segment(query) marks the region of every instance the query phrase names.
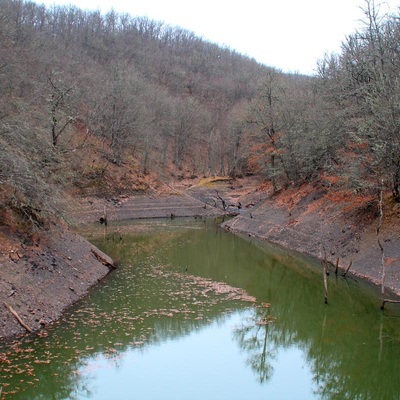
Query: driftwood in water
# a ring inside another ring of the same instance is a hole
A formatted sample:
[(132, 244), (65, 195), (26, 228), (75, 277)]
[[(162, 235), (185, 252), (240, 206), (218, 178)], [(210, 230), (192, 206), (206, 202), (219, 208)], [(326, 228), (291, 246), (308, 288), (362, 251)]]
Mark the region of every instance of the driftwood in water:
[(328, 285), (327, 278), (328, 274), (327, 269), (327, 265), (328, 264), (324, 263), (324, 272), (323, 270), (324, 278), (324, 285), (325, 293), (324, 300), (325, 304), (328, 304)]
[(382, 299), (381, 305), (381, 309), (384, 309), (385, 304), (388, 303), (400, 303), (400, 300), (383, 299)]
[(25, 323), (15, 310), (8, 304), (5, 301), (4, 304), (5, 306), (17, 320), (21, 326), (29, 332), (31, 333), (32, 331), (32, 329), (26, 324)]

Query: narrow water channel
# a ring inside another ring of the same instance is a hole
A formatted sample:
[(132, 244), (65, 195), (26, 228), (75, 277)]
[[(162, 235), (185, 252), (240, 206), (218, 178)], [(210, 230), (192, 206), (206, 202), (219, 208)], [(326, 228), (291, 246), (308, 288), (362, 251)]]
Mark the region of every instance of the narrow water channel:
[(322, 271), (318, 265), (251, 238), (242, 238), (221, 230), (211, 222), (191, 220), (123, 222), (106, 228), (88, 226), (82, 234), (119, 262), (119, 268), (66, 314), (62, 320), (43, 333), (0, 348), (0, 381), (1, 399), (95, 399), (185, 400), (260, 399), (400, 399), (400, 380), (398, 376), (400, 361), (400, 315), (395, 305), (382, 314), (376, 292), (360, 282), (329, 276), (329, 305), (324, 304)]

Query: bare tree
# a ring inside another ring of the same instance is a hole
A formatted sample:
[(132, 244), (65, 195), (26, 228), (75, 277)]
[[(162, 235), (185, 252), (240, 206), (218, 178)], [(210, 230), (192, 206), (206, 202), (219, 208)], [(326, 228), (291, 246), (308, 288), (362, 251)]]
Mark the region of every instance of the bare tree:
[(342, 111), (342, 118), (345, 122), (348, 135), (347, 144), (356, 152), (359, 163), (357, 168), (351, 168), (351, 162), (348, 169), (353, 171), (349, 177), (357, 189), (374, 190), (374, 183), (382, 176), (386, 176), (385, 183), (392, 192), (395, 201), (400, 203), (400, 85), (398, 77), (398, 73), (400, 66), (400, 53), (398, 49), (398, 42), (400, 38), (400, 24), (398, 18), (389, 15), (385, 16), (381, 15), (373, 0), (366, 0), (364, 11), (365, 19), (363, 28), (354, 34), (349, 36), (343, 44), (341, 57), (326, 60), (321, 69), (322, 77), (332, 105), (338, 110)]
[(66, 129), (70, 125), (74, 122), (75, 118), (72, 113), (70, 98), (74, 90), (73, 86), (65, 85), (54, 73), (48, 76), (48, 80), (51, 88), (51, 92), (49, 101), (50, 105), (51, 130), (53, 147), (57, 145), (60, 136)]
[(274, 70), (270, 70), (267, 74), (265, 79), (262, 84), (259, 94), (250, 106), (250, 112), (247, 120), (249, 124), (255, 128), (256, 138), (268, 147), (264, 149), (266, 159), (264, 159), (266, 169), (265, 172), (267, 177), (271, 179), (274, 191), (277, 191), (277, 177), (278, 173), (277, 169), (278, 147), (277, 148), (278, 135), (281, 129), (280, 122), (280, 98), (282, 87), (279, 80), (279, 73)]

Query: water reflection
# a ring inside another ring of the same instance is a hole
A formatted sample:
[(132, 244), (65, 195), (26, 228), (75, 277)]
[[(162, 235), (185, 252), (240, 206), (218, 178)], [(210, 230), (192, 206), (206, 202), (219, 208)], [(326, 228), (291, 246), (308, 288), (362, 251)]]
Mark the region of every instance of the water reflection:
[(270, 315), (269, 310), (260, 310), (254, 309), (247, 317), (243, 319), (239, 327), (235, 328), (234, 335), (241, 349), (247, 353), (247, 363), (255, 373), (258, 381), (262, 384), (266, 382), (272, 377), (273, 371), (273, 361), (276, 357), (278, 349), (274, 343), (270, 336), (270, 324), (276, 319)]
[[(323, 288), (320, 270), (309, 261), (296, 259), (286, 253), (254, 240), (245, 240), (203, 223), (154, 221), (108, 227), (106, 232), (86, 231), (101, 248), (121, 261), (121, 267), (48, 331), (46, 337), (32, 337), (0, 350), (2, 398), (23, 399), (99, 399), (112, 397), (112, 388), (118, 387), (119, 398), (129, 398), (133, 385), (139, 398), (154, 398), (160, 387), (176, 387), (170, 394), (163, 392), (162, 398), (183, 399), (188, 386), (196, 389), (197, 396), (189, 393), (190, 398), (239, 398), (243, 395), (251, 398), (394, 399), (399, 397), (400, 387), (397, 371), (400, 358), (399, 320), (394, 308), (382, 314), (379, 309), (379, 302), (369, 289), (354, 282), (329, 277), (330, 303), (327, 307), (323, 301)], [(159, 385), (151, 390), (153, 374), (158, 374)], [(206, 393), (204, 387), (214, 387), (214, 392)], [(190, 372), (185, 366), (190, 358)], [(258, 300), (253, 305), (251, 296)], [(293, 388), (287, 387), (288, 378)]]

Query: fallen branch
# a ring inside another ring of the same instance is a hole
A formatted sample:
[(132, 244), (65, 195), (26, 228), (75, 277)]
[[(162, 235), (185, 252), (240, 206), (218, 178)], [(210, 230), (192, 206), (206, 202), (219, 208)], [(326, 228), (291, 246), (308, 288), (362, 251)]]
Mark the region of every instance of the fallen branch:
[(32, 330), (28, 325), (27, 326), (18, 314), (10, 305), (5, 302), (4, 303), (5, 307), (10, 311), (20, 324), (21, 326), (29, 332), (30, 332), (31, 334)]
[(338, 257), (336, 261), (335, 270), (335, 275), (339, 274), (338, 273), (339, 263), (340, 258)]
[(215, 190), (218, 198), (221, 200), (223, 209), (225, 211), (227, 207), (227, 205), (224, 199), (219, 195), (218, 190)]
[(116, 266), (95, 250), (92, 247), (91, 251), (98, 261), (99, 261), (104, 265), (111, 269), (116, 269)]
[(349, 265), (346, 270), (342, 275), (344, 277), (346, 276), (352, 265), (353, 261), (351, 260), (349, 264)]
[(400, 303), (400, 300), (393, 300), (387, 299), (383, 299), (381, 303), (381, 309), (385, 309), (384, 308), (385, 303)]
[(328, 283), (327, 279), (328, 273), (327, 268), (327, 264), (328, 263), (324, 262), (323, 270), (324, 284), (324, 292), (325, 290), (324, 300), (325, 304), (328, 304)]

